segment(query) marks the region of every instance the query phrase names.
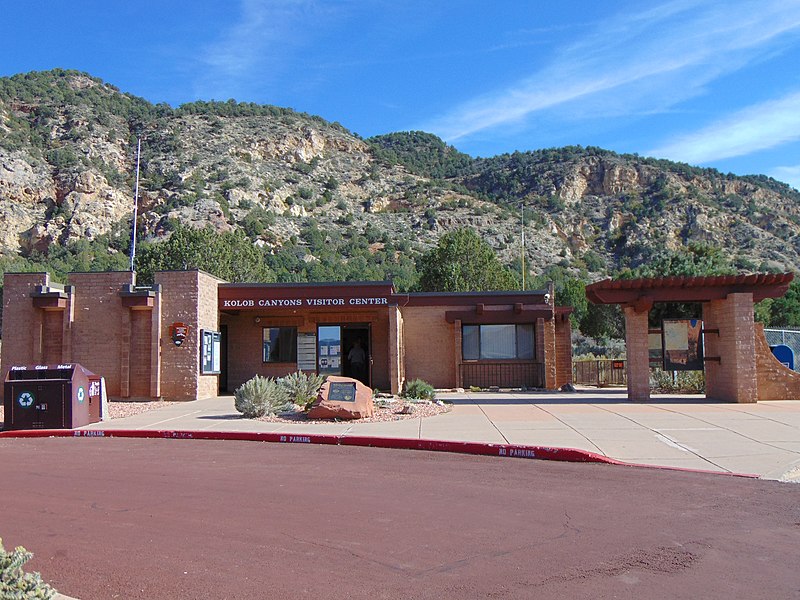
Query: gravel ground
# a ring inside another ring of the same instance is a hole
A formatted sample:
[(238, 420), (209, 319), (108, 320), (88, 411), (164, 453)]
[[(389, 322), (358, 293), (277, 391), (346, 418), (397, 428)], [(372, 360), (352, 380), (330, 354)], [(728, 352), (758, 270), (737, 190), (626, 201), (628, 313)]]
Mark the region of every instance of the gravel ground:
[[(359, 423), (396, 421), (401, 420), (429, 417), (448, 412), (451, 408), (448, 404), (424, 401), (418, 402), (409, 402), (402, 400), (395, 400), (384, 406), (376, 406), (373, 417), (358, 419)], [(296, 422), (300, 421), (308, 423), (331, 423), (330, 419), (308, 419), (304, 412), (296, 412), (282, 413), (275, 416), (262, 417), (256, 420), (271, 422)], [(406, 413), (403, 409), (411, 411)]]
[[(430, 417), (450, 411), (450, 405), (430, 402), (408, 402), (401, 400), (395, 400), (384, 406), (376, 406), (374, 416), (359, 420), (359, 422), (381, 422)], [(127, 417), (180, 403), (163, 401), (147, 402), (118, 402), (110, 401), (108, 405), (109, 417), (113, 419)], [(292, 412), (270, 417), (263, 417), (258, 420), (270, 422), (290, 422), (327, 423), (331, 420), (313, 419), (308, 419), (303, 412)], [(0, 403), (0, 428), (4, 420), (4, 407)], [(403, 413), (404, 407), (409, 407), (410, 413)]]
[[(178, 403), (174, 402), (157, 401), (153, 402), (122, 402), (108, 401), (108, 411), (111, 419), (121, 418), (135, 415), (172, 405)], [(4, 421), (4, 407), (0, 403), (0, 429)]]
[(154, 402), (121, 402), (109, 401), (108, 406), (109, 418), (114, 419), (127, 417), (181, 403), (179, 402), (153, 401)]

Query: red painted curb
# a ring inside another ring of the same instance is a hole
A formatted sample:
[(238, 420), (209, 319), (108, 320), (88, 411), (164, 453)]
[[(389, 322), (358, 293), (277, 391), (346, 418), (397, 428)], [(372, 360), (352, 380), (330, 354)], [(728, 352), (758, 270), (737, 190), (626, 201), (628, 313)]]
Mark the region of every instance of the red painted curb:
[(475, 455), (573, 462), (598, 463), (622, 466), (750, 478), (759, 478), (756, 474), (711, 471), (707, 470), (623, 462), (593, 452), (572, 448), (447, 441), (324, 434), (294, 434), (263, 432), (184, 431), (174, 430), (71, 430), (60, 429), (56, 430), (22, 430), (0, 431), (0, 438), (96, 437), (113, 438), (225, 440), (333, 445), (431, 451)]

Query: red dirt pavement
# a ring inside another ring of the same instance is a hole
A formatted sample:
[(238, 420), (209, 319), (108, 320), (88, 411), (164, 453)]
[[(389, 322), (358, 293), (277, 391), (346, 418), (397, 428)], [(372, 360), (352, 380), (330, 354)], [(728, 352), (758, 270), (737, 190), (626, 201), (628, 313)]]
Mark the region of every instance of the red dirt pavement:
[(287, 445), (229, 441), (64, 438), (46, 439), (0, 439), (0, 533), (6, 546), (24, 545), (36, 555), (30, 565), (64, 593), (86, 600), (105, 598), (322, 598), (339, 599), (706, 598), (800, 598), (800, 486), (760, 480), (596, 464), (575, 464), (343, 446)]

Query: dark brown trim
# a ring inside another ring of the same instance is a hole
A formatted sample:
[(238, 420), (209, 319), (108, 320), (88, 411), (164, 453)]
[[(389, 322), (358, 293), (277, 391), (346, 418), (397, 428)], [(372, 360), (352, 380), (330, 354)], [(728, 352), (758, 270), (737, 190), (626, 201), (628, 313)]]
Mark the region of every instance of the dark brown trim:
[(39, 295), (32, 298), (34, 308), (56, 310), (66, 309), (67, 305), (67, 298), (56, 295)]
[(655, 278), (604, 280), (586, 286), (586, 299), (595, 304), (612, 304), (635, 305), (645, 300), (652, 302), (705, 302), (724, 299), (729, 295), (735, 293), (752, 293), (754, 302), (769, 298), (780, 297), (784, 295), (794, 277), (793, 273), (772, 274), (768, 273), (758, 273), (723, 276), (693, 277), (677, 276), (673, 277)]
[(464, 324), (510, 324), (533, 323), (538, 319), (551, 320), (554, 315), (553, 309), (549, 308), (522, 308), (519, 313), (513, 308), (506, 310), (493, 310), (480, 312), (476, 309), (460, 311), (445, 311), (445, 318), (448, 323), (453, 323), (460, 320)]

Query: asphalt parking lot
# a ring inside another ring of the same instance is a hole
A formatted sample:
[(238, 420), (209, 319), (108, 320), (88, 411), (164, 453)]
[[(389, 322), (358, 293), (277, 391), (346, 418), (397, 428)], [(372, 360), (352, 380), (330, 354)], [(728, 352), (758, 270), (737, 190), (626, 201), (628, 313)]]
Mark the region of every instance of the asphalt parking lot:
[(707, 402), (703, 396), (654, 395), (650, 403), (627, 402), (625, 389), (582, 388), (577, 393), (515, 392), (442, 393), (438, 396), (453, 404), (450, 412), (436, 417), (377, 423), (341, 422), (273, 423), (243, 419), (234, 409), (232, 397), (226, 396), (176, 404), (160, 410), (92, 425), (88, 429), (129, 429), (194, 431), (273, 432), (293, 435), (322, 434), (558, 447), (579, 449), (627, 462), (669, 467), (752, 474), (769, 479), (800, 479), (800, 401), (778, 401), (741, 404)]
[(80, 598), (437, 598), (800, 598), (800, 486), (778, 482), (685, 472), (370, 448), (220, 441), (65, 438), (0, 439), (3, 511), (0, 526), (6, 546), (24, 545), (36, 554), (32, 565), (64, 593)]

